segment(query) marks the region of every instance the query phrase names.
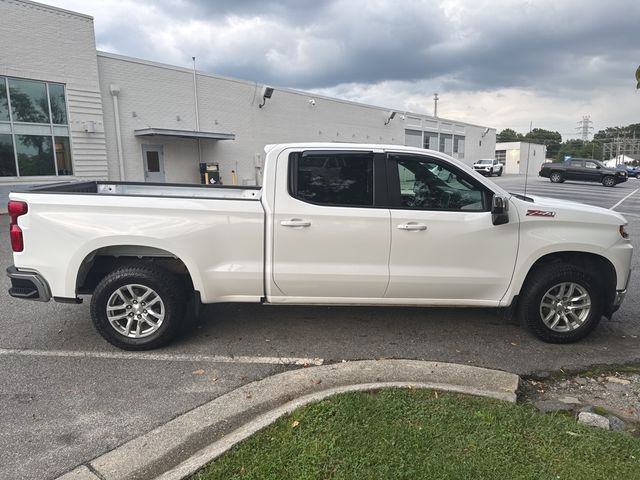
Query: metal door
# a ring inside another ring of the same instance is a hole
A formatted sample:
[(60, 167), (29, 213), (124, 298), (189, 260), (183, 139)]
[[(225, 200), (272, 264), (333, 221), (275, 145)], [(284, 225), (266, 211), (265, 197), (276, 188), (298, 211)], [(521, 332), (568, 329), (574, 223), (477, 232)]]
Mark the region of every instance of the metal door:
[[(289, 297), (307, 298), (310, 302), (335, 300), (342, 297), (361, 298), (382, 298), (388, 283), (388, 263), (390, 244), (390, 216), (388, 208), (373, 208), (373, 152), (314, 152), (300, 153), (297, 159), (278, 158), (279, 175), (276, 190), (273, 241), (273, 281), (282, 294)], [(371, 199), (350, 203), (350, 198), (365, 191), (371, 192)], [(286, 169), (288, 164), (292, 184), (288, 185), (287, 175), (280, 175), (280, 169)]]
[(389, 269), (390, 278), (385, 297), (390, 298), (422, 299), (431, 303), (451, 304), (477, 302), (498, 302), (507, 290), (511, 279), (518, 247), (518, 229), (517, 214), (510, 215), (511, 222), (497, 227), (492, 224), (491, 213), (483, 204), (482, 195), (483, 187), (475, 182), (473, 178), (441, 161), (427, 156), (403, 154), (390, 155), (388, 174), (391, 184), (391, 243)]
[(165, 183), (165, 176), (163, 154), (163, 145), (142, 145), (143, 153), (143, 159), (145, 180), (146, 182), (161, 183)]

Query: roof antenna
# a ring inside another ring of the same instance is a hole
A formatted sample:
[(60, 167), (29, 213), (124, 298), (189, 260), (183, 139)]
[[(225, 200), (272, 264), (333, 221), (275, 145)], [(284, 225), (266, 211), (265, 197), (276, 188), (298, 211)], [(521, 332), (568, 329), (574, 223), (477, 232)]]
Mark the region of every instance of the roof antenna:
[[(528, 181), (529, 168), (530, 152), (531, 142), (530, 144), (530, 139), (529, 137), (528, 146), (527, 157), (526, 166), (525, 179), (524, 192), (524, 196), (526, 197)], [(530, 121), (530, 127), (529, 134), (531, 134), (532, 130), (532, 121)]]

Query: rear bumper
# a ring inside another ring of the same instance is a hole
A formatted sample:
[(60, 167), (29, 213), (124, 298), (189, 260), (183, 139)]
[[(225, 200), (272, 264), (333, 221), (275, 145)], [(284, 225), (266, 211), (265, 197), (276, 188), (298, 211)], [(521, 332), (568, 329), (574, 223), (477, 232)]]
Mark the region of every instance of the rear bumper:
[(11, 287), (8, 292), (12, 297), (16, 298), (39, 301), (43, 302), (47, 302), (51, 299), (51, 295), (49, 286), (45, 279), (36, 271), (23, 271), (19, 270), (14, 266), (7, 267), (7, 275), (11, 282)]

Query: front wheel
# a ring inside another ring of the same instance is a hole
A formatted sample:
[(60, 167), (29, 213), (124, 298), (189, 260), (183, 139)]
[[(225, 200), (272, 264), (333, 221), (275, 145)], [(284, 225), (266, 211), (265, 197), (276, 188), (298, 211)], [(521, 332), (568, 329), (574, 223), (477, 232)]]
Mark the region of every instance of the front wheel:
[(612, 187), (616, 185), (616, 182), (614, 177), (612, 176), (605, 176), (602, 180), (602, 182), (603, 186), (608, 187)]
[(560, 183), (563, 181), (563, 177), (561, 173), (557, 172), (552, 172), (549, 177), (551, 182), (554, 183)]
[(530, 330), (543, 341), (551, 343), (572, 343), (589, 335), (598, 325), (603, 313), (603, 297), (600, 285), (592, 274), (572, 264), (550, 264), (538, 268), (524, 286), (521, 307), (521, 312), (524, 321)]
[(142, 262), (136, 262), (116, 269), (107, 275), (96, 287), (91, 302), (91, 317), (98, 332), (111, 344), (125, 350), (145, 350), (157, 348), (167, 343), (177, 335), (186, 306), (184, 284), (174, 275), (153, 265)]

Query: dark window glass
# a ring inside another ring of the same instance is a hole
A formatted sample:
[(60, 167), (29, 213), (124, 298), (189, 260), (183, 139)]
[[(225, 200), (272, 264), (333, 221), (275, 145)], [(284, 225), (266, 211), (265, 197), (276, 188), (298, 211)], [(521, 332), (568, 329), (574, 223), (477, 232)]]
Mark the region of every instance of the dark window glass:
[(18, 159), (19, 171), (21, 176), (30, 176), (55, 175), (54, 154), (53, 156), (52, 139), (50, 136), (29, 135), (16, 135), (16, 148)]
[(424, 132), (424, 147), (425, 149), (438, 150), (438, 134), (436, 133), (428, 132)]
[(49, 94), (51, 106), (52, 124), (67, 124), (66, 107), (64, 86), (59, 84), (49, 84)]
[(0, 77), (0, 121), (9, 121), (10, 117), (9, 116), (8, 101), (6, 87), (6, 81), (4, 77)]
[(43, 123), (49, 123), (49, 110), (45, 83), (36, 81), (9, 79), (9, 87), (10, 99), (13, 117), (13, 121), (20, 122)]
[(392, 158), (396, 159), (400, 183), (401, 203), (402, 208), (424, 210), (450, 210), (473, 211), (485, 211), (482, 189), (461, 173), (428, 159), (423, 160), (414, 157), (398, 156)]
[(575, 167), (582, 167), (582, 161), (580, 160), (572, 160), (571, 159), (570, 166)]
[(457, 153), (458, 154), (457, 158), (462, 159), (464, 158), (465, 150), (465, 137), (463, 136), (455, 135), (454, 138), (453, 149), (453, 153)]
[(451, 155), (453, 151), (453, 140), (452, 135), (448, 134), (440, 134), (440, 138), (439, 151), (449, 155)]
[(159, 152), (155, 151), (147, 151), (146, 155), (147, 157), (147, 171), (151, 173), (155, 173), (160, 172)]
[(71, 175), (73, 174), (70, 150), (70, 143), (68, 137), (54, 137), (55, 151), (56, 154), (57, 170), (58, 175)]
[(16, 170), (12, 136), (4, 134), (0, 134), (0, 176), (16, 176)]
[(328, 154), (295, 155), (292, 162), (293, 178), (292, 192), (293, 196), (308, 202), (325, 205), (373, 206), (373, 153), (336, 153)]

